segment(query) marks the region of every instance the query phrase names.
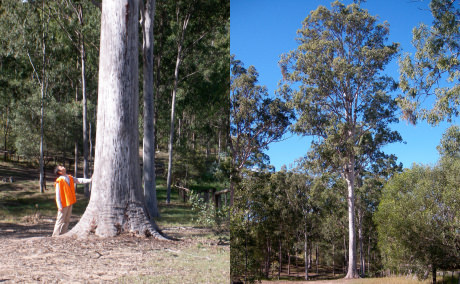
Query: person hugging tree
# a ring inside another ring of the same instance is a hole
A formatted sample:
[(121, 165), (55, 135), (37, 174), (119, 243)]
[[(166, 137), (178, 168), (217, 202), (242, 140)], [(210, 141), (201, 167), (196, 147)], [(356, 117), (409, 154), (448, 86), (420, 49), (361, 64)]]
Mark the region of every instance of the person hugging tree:
[(54, 173), (58, 176), (55, 183), (56, 195), (56, 202), (58, 209), (57, 217), (56, 222), (53, 233), (53, 237), (61, 235), (67, 232), (69, 223), (72, 211), (72, 206), (76, 201), (76, 188), (75, 184), (84, 184), (89, 183), (93, 180), (82, 178), (75, 178), (68, 174), (67, 176), (65, 166), (59, 165), (55, 168)]

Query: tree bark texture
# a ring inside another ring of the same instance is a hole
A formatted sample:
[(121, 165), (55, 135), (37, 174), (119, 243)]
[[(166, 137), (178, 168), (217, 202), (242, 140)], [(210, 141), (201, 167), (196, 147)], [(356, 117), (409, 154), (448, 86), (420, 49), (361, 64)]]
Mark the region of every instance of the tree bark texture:
[(146, 0), (144, 6), (142, 19), (143, 39), (143, 87), (144, 109), (144, 126), (143, 149), (143, 166), (144, 188), (144, 196), (146, 204), (146, 207), (150, 217), (159, 217), (159, 213), (157, 204), (156, 189), (155, 162), (155, 144), (154, 121), (154, 105), (153, 80), (154, 76), (153, 71), (154, 57), (153, 53), (154, 43), (153, 33), (154, 27), (155, 0)]
[(356, 245), (355, 222), (355, 209), (354, 186), (355, 172), (354, 168), (355, 162), (354, 156), (350, 157), (350, 161), (346, 168), (345, 176), (347, 183), (348, 194), (347, 198), (348, 208), (348, 218), (349, 222), (348, 231), (349, 235), (348, 264), (348, 269), (345, 278), (358, 278), (359, 276), (357, 271), (356, 258)]
[(165, 239), (158, 231), (156, 224), (148, 218), (145, 205), (141, 184), (139, 157), (138, 114), (138, 0), (104, 0), (102, 4), (99, 74), (98, 103), (95, 160), (91, 198), (86, 210), (78, 224), (66, 235), (74, 235), (84, 237), (93, 232), (97, 235), (103, 237), (109, 237), (117, 235), (123, 232), (131, 232), (139, 235), (153, 236), (159, 239)]

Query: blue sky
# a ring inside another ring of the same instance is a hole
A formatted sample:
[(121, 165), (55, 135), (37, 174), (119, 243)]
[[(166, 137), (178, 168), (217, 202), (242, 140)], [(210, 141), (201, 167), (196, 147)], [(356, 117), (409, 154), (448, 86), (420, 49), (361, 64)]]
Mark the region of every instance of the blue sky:
[[(321, 0), (231, 0), (231, 16), (230, 47), (232, 53), (247, 66), (254, 65), (259, 74), (259, 84), (264, 85), (268, 88), (270, 94), (274, 93), (281, 78), (281, 74), (278, 64), (280, 55), (296, 48), (296, 32), (309, 13), (320, 5), (330, 8), (331, 1)], [(413, 27), (423, 23), (431, 26), (432, 18), (428, 6), (429, 1), (405, 0), (369, 0), (361, 6), (368, 10), (373, 15), (378, 15), (380, 22), (387, 21), (390, 25), (390, 33), (389, 42), (400, 42), (401, 53), (407, 52), (414, 53), (411, 43)], [(443, 123), (436, 127), (432, 127), (423, 122), (419, 122), (416, 126), (410, 125), (404, 121), (391, 127), (400, 132), (405, 143), (397, 143), (385, 147), (384, 152), (395, 154), (405, 167), (410, 167), (412, 163), (435, 164), (439, 157), (436, 148), (444, 131), (451, 124)], [(288, 133), (283, 141), (271, 144), (269, 149), (266, 153), (270, 156), (270, 162), (278, 170), (284, 165), (291, 167), (295, 160), (305, 155), (310, 147), (311, 137), (302, 137)], [(397, 59), (386, 67), (386, 73), (396, 79), (399, 77)], [(349, 4), (353, 1), (343, 1), (343, 3)]]

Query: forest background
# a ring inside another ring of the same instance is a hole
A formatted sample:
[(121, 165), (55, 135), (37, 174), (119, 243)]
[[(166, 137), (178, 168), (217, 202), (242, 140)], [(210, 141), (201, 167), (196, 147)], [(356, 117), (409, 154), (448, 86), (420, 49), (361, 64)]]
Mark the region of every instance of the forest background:
[[(340, 271), (340, 277), (353, 278), (358, 276), (415, 275), (425, 278), (431, 275), (436, 283), (437, 269), (455, 270), (459, 259), (458, 250), (459, 241), (458, 204), (456, 197), (460, 189), (455, 171), (459, 150), (457, 121), (459, 88), (458, 66), (459, 12), (458, 1), (410, 1), (406, 2), (322, 1), (261, 4), (257, 0), (248, 5), (232, 0), (231, 51), (233, 55), (231, 101), (243, 101), (254, 109), (265, 108), (265, 102), (278, 100), (277, 104), (286, 106), (270, 113), (272, 118), (242, 120), (232, 115), (232, 137), (245, 137), (237, 125), (252, 125), (252, 141), (256, 141), (252, 155), (240, 151), (240, 162), (246, 161), (246, 167), (240, 171), (241, 182), (235, 186), (241, 200), (235, 201), (237, 213), (232, 222), (232, 276), (248, 281), (264, 278), (290, 279), (331, 277)], [(372, 16), (377, 16), (375, 30), (359, 30), (357, 22), (366, 27), (367, 9)], [(357, 108), (346, 104), (349, 98), (346, 86), (354, 91)], [(361, 93), (360, 79), (364, 76), (373, 87)], [(358, 112), (359, 125), (348, 119), (349, 109)], [(257, 129), (267, 128), (266, 136), (257, 136)], [(379, 74), (379, 79), (370, 79), (369, 74)], [(371, 71), (367, 74), (360, 73), (361, 68)], [(369, 136), (360, 136), (370, 129)], [(396, 46), (397, 53), (388, 52)], [(380, 51), (372, 54), (372, 47)], [(369, 62), (376, 63), (369, 70)], [(380, 123), (372, 123), (377, 116)]]

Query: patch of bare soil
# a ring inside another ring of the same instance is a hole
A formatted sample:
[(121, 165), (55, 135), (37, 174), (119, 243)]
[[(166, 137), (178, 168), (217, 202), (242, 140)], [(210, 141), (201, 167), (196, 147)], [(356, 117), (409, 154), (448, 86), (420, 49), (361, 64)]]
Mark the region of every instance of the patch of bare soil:
[[(40, 220), (38, 224), (18, 224), (0, 223), (0, 283), (29, 283), (33, 282), (52, 283), (86, 283), (117, 282), (121, 277), (137, 275), (148, 276), (158, 272), (152, 269), (156, 261), (168, 261), (164, 258), (174, 252), (180, 256), (180, 251), (187, 251), (198, 246), (205, 246), (210, 250), (229, 250), (228, 243), (219, 242), (214, 238), (208, 238), (210, 233), (208, 229), (178, 227), (164, 229), (163, 232), (179, 241), (162, 241), (146, 238), (135, 237), (128, 235), (102, 239), (94, 236), (84, 240), (71, 238), (50, 238), (54, 224), (54, 220), (48, 220)], [(171, 267), (172, 274), (175, 268)]]

